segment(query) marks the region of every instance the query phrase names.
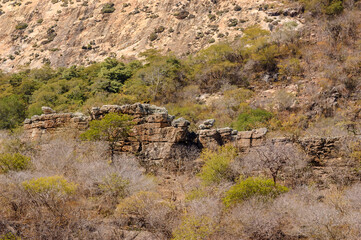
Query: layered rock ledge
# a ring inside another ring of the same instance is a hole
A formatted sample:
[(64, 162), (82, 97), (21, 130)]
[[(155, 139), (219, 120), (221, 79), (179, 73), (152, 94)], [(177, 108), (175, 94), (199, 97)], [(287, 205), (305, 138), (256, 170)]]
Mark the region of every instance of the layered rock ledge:
[(136, 123), (127, 139), (117, 144), (117, 151), (127, 152), (140, 153), (149, 160), (157, 160), (161, 161), (171, 156), (175, 149), (182, 145), (193, 145), (200, 149), (205, 147), (212, 148), (226, 144), (232, 144), (241, 150), (245, 150), (250, 147), (254, 146), (258, 146), (262, 143), (267, 132), (266, 128), (259, 129), (251, 131), (239, 132), (230, 128), (212, 129), (215, 120), (207, 120), (201, 125), (199, 130), (195, 133), (189, 130), (190, 122), (183, 118), (175, 119), (165, 108), (147, 104), (136, 103), (131, 105), (105, 105), (101, 107), (93, 107), (90, 112), (89, 116), (79, 113), (56, 113), (51, 108), (43, 107), (43, 114), (39, 116), (37, 115), (25, 120), (24, 125), (26, 138), (30, 140), (40, 140), (52, 134), (87, 130), (90, 121), (102, 119), (107, 114), (113, 112), (131, 115)]
[[(231, 128), (213, 128), (214, 123), (213, 119), (206, 120), (200, 124), (198, 129), (195, 133), (189, 130), (190, 122), (183, 118), (175, 119), (165, 108), (147, 104), (136, 103), (131, 105), (106, 105), (92, 108), (88, 116), (81, 113), (57, 113), (48, 107), (42, 107), (43, 114), (39, 116), (37, 115), (25, 120), (24, 125), (26, 139), (32, 141), (45, 139), (49, 136), (59, 133), (73, 135), (86, 130), (89, 126), (89, 121), (102, 119), (107, 114), (113, 112), (127, 114), (133, 117), (135, 124), (129, 136), (126, 140), (117, 143), (117, 151), (122, 152), (128, 152), (141, 154), (146, 159), (155, 163), (180, 157), (173, 154), (182, 150), (184, 155), (190, 154), (183, 151), (184, 147), (190, 147), (199, 151), (203, 148), (215, 148), (222, 145), (231, 144), (242, 151), (246, 151), (253, 147), (261, 146), (264, 143), (267, 132), (267, 128), (255, 129), (251, 131), (238, 131)], [(296, 144), (302, 147), (312, 160), (318, 161), (336, 156), (339, 148), (345, 140), (337, 137), (333, 138), (303, 138), (296, 141), (288, 138), (272, 139), (273, 141)]]

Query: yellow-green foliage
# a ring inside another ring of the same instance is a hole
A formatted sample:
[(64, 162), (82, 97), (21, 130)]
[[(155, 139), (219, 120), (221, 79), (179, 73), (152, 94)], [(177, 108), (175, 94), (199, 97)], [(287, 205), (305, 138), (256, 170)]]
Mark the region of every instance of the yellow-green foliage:
[(288, 188), (274, 183), (272, 179), (267, 179), (255, 177), (250, 177), (244, 180), (241, 177), (236, 185), (232, 186), (226, 193), (225, 197), (223, 199), (224, 204), (228, 207), (232, 205), (254, 197), (261, 197), (264, 199), (272, 199), (283, 193), (288, 191)]
[(201, 199), (199, 198), (205, 197), (207, 196), (207, 192), (205, 190), (197, 188), (198, 189), (194, 189), (187, 193), (186, 198), (187, 201), (191, 201), (197, 199)]
[(129, 184), (129, 181), (124, 179), (119, 175), (116, 173), (112, 173), (104, 178), (102, 183), (98, 186), (105, 194), (109, 194), (115, 198), (124, 198), (127, 194), (127, 188)]
[(223, 146), (218, 149), (214, 151), (212, 150), (206, 149), (202, 152), (201, 157), (205, 162), (199, 174), (199, 176), (206, 185), (215, 183), (217, 184), (224, 180), (231, 180), (232, 176), (231, 172), (230, 165), (237, 155), (237, 149), (231, 146)]
[(0, 235), (0, 240), (21, 240), (21, 238), (11, 233), (8, 233), (4, 235)]
[(23, 155), (19, 153), (9, 154), (11, 153), (8, 153), (4, 154), (0, 154), (0, 173), (6, 173), (9, 171), (18, 171), (25, 170), (29, 168), (31, 164), (30, 158)]
[(167, 201), (163, 200), (160, 194), (152, 192), (146, 192), (142, 191), (121, 200), (117, 207), (115, 212), (115, 216), (122, 220), (126, 222), (128, 226), (144, 226), (148, 229), (151, 229), (157, 231), (161, 229), (170, 233), (170, 226), (167, 225), (172, 223), (170, 222), (175, 216), (174, 206)]
[(279, 74), (286, 76), (294, 76), (300, 74), (302, 71), (302, 69), (300, 65), (300, 60), (297, 58), (291, 58), (289, 59), (281, 60), (279, 64), (277, 66), (279, 69)]
[(44, 195), (51, 196), (66, 196), (74, 194), (76, 192), (77, 186), (76, 184), (72, 182), (68, 182), (64, 177), (60, 176), (52, 176), (48, 177), (43, 177), (22, 182), (24, 189), (34, 194)]
[(210, 236), (216, 231), (217, 227), (213, 220), (211, 218), (204, 216), (199, 216), (187, 215), (183, 218), (182, 222), (178, 228), (173, 232), (173, 236), (174, 236), (173, 240), (200, 240), (209, 239)]

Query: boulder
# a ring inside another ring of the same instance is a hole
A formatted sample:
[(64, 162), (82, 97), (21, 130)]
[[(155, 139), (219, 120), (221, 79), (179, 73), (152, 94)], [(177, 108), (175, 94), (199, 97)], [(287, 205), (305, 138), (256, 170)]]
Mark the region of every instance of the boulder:
[(179, 118), (175, 120), (173, 120), (171, 125), (174, 127), (188, 127), (190, 124), (190, 122), (182, 117), (180, 118)]
[(42, 107), (41, 108), (43, 113), (46, 114), (52, 114), (56, 112), (52, 109), (52, 108), (44, 106)]
[(257, 139), (261, 138), (265, 136), (268, 130), (267, 128), (260, 128), (255, 130), (254, 129), (252, 136), (253, 139)]

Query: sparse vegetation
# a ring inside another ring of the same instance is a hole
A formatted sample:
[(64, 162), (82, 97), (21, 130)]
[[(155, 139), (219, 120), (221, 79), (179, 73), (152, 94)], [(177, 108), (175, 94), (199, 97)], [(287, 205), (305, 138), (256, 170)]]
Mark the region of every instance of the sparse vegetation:
[(26, 23), (22, 23), (24, 22), (17, 24), (15, 28), (18, 30), (23, 30), (27, 28), (28, 26), (28, 24)]
[(237, 203), (256, 197), (262, 198), (263, 200), (272, 199), (276, 198), (279, 194), (289, 191), (286, 187), (278, 185), (270, 179), (254, 178), (251, 177), (243, 180), (241, 177), (238, 183), (233, 186), (226, 192), (226, 196), (223, 200), (224, 204), (228, 207), (233, 204)]
[(0, 154), (0, 173), (6, 173), (10, 171), (18, 171), (25, 170), (29, 168), (31, 163), (30, 158), (23, 155), (19, 153), (16, 153), (12, 154), (9, 153), (5, 154)]
[(107, 3), (105, 4), (104, 4), (101, 10), (101, 11), (103, 14), (112, 13), (116, 10), (114, 6), (114, 3)]

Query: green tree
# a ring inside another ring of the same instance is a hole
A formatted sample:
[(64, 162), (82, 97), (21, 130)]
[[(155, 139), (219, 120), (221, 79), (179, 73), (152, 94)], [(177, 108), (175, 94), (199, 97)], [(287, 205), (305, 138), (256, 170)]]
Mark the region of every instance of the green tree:
[(81, 138), (85, 140), (92, 140), (98, 141), (96, 140), (106, 141), (109, 143), (111, 162), (113, 162), (116, 145), (117, 142), (126, 140), (133, 125), (132, 119), (129, 115), (123, 114), (114, 113), (110, 113), (106, 115), (100, 120), (94, 120), (90, 122), (90, 126), (88, 130), (81, 135)]
[(25, 118), (25, 114), (26, 106), (22, 99), (17, 95), (10, 95), (12, 96), (1, 98), (0, 101), (0, 129), (10, 129), (15, 127), (22, 122)]

